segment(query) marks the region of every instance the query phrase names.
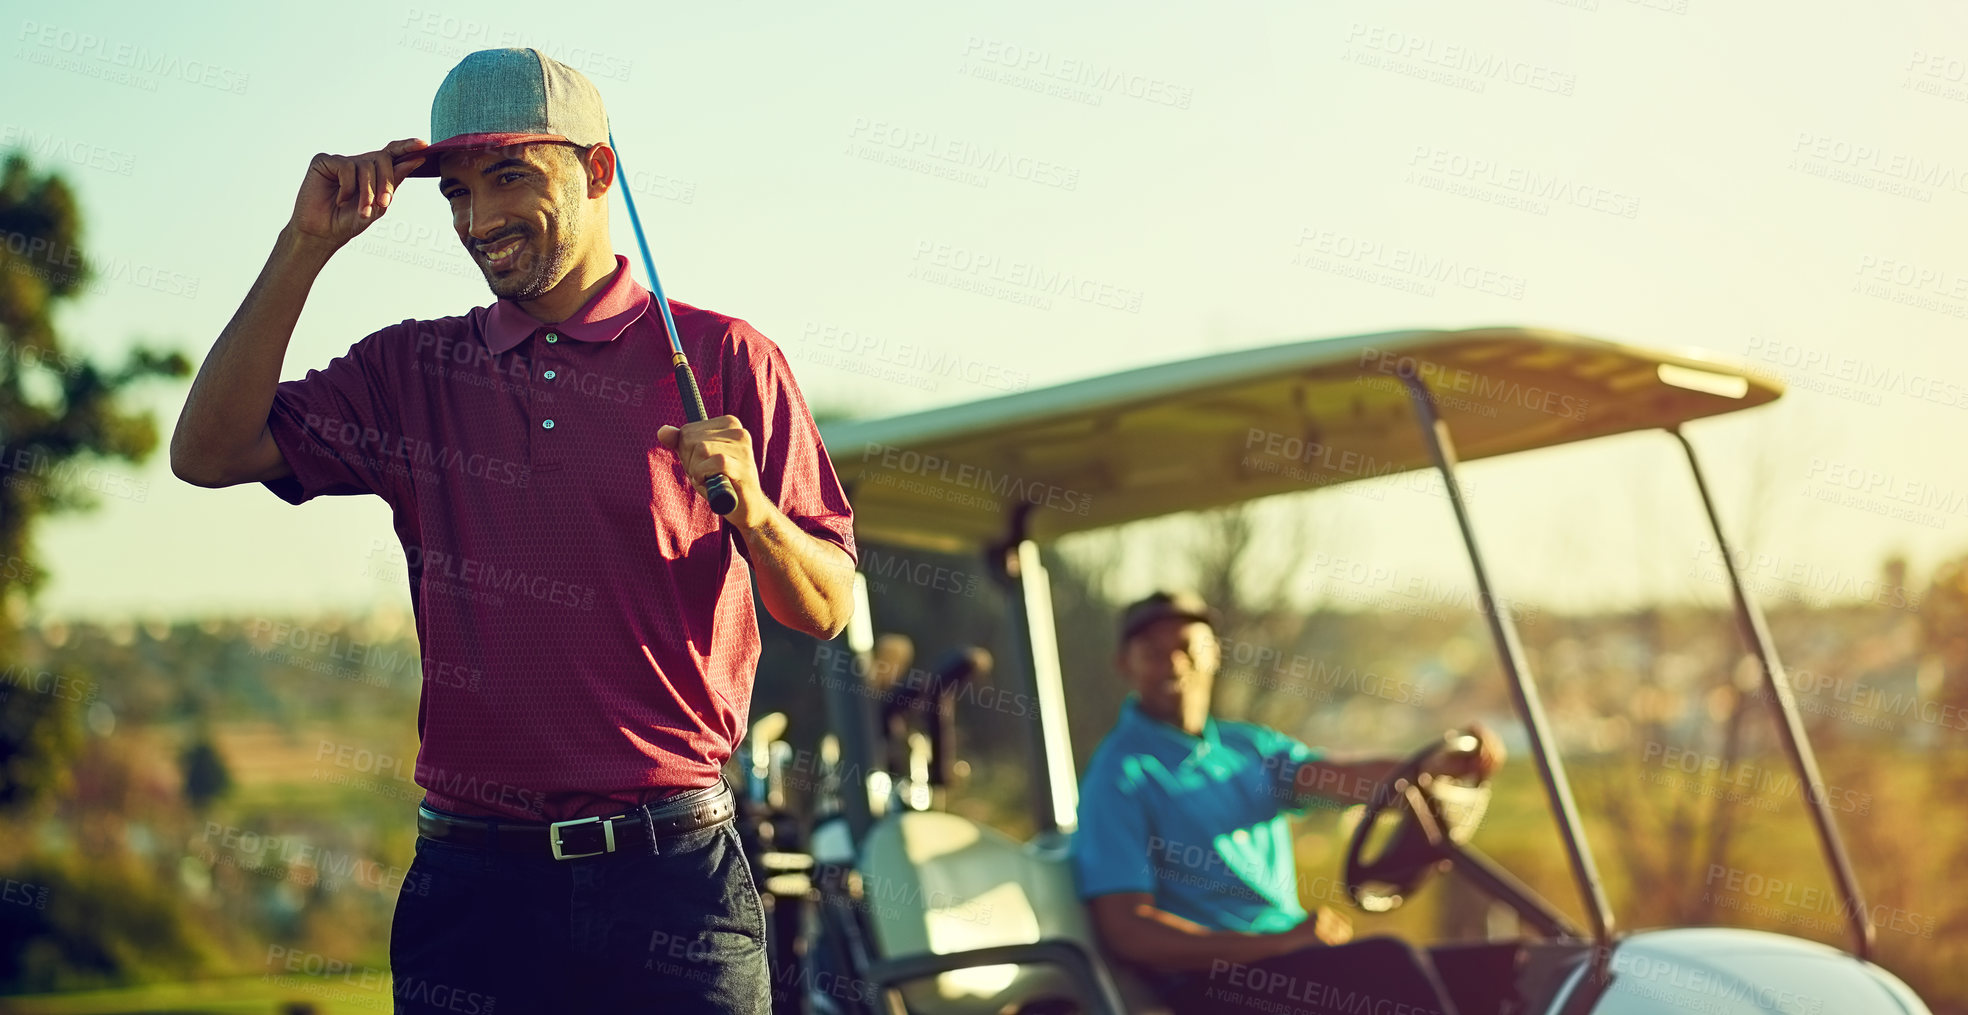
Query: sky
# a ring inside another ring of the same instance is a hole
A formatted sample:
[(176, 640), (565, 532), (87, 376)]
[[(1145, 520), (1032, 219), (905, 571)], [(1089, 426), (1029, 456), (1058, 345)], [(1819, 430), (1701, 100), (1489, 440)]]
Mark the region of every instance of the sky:
[[(948, 405), (1135, 367), (1290, 341), (1418, 327), (1526, 324), (1749, 361), (1791, 385), (1775, 406), (1688, 427), (1712, 474), (1724, 523), (1756, 553), (1749, 576), (1764, 598), (1868, 596), (1886, 555), (1905, 555), (1917, 586), (1938, 562), (1968, 553), (1968, 486), (1958, 454), (1968, 434), (1968, 251), (1968, 10), (1942, 1), (1848, 5), (1700, 0), (1356, 0), (1324, 3), (658, 4), (575, 9), (446, 0), (433, 4), (201, 4), (190, 14), (151, 4), (82, 2), (12, 8), (0, 52), (0, 141), (64, 173), (80, 194), (98, 283), (58, 319), (73, 351), (113, 359), (141, 340), (203, 358), (263, 264), (314, 152), (359, 153), (428, 132), (431, 94), (466, 51), (531, 44), (585, 72), (600, 90), (670, 296), (748, 320), (781, 345), (814, 405), (876, 415)], [(42, 523), (35, 548), (52, 577), (33, 609), (40, 615), (105, 618), (408, 608), (407, 589), (373, 565), (392, 541), (387, 508), (376, 498), (324, 498), (292, 508), (256, 485), (211, 492), (175, 481), (161, 450), (143, 467), (105, 466), (101, 509)], [(1646, 433), (1469, 466), (1472, 508), (1505, 594), (1571, 608), (1719, 592), (1693, 492), (1666, 437)], [(430, 181), (418, 180), (322, 273), (289, 346), (283, 378), (298, 378), (382, 326), (491, 303)], [(1343, 560), (1454, 582), (1468, 577), (1440, 496), (1400, 489), (1318, 494), (1311, 554), (1289, 588), (1334, 599), (1366, 594)], [(1121, 298), (1086, 301), (1009, 285), (993, 296), (931, 280), (982, 279), (1015, 265), (1071, 274)], [(1422, 284), (1386, 266), (1411, 253), (1449, 260), (1501, 285)], [(189, 382), (155, 384), (141, 396), (168, 437)], [(1169, 558), (1136, 542), (1123, 583), (1161, 581)], [(634, 242), (618, 202), (611, 234), (623, 254)]]

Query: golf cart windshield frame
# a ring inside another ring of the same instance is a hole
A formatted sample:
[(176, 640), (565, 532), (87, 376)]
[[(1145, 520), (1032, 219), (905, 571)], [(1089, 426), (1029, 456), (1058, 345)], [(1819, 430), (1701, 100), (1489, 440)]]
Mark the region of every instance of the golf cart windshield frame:
[[(1615, 933), (1615, 922), (1511, 614), (1493, 590), (1456, 473), (1458, 458), (1448, 421), (1443, 418), (1427, 379), (1414, 371), (1400, 374), (1428, 460), (1442, 476), (1476, 582), (1481, 609), (1525, 729), (1600, 956), (1607, 956)], [(1008, 593), (1015, 616), (1014, 678), (1023, 677), (1039, 706), (1033, 754), (1038, 770), (1030, 786), (1031, 811), (1041, 835), (1068, 832), (1075, 826), (1077, 777), (1066, 725), (1065, 700), (1048, 585), (1037, 543), (1030, 533), (1030, 504), (1013, 506), (1004, 516), (1003, 540), (987, 555)], [(1675, 418), (1637, 427), (1667, 430), (1683, 447), (1728, 576), (1735, 617), (1746, 650), (1757, 658), (1769, 699), (1777, 704), (1782, 743), (1803, 786), (1818, 838), (1842, 894), (1855, 956), (1869, 959), (1874, 928), (1831, 814), (1818, 766), (1762, 614), (1745, 589), (1698, 460)], [(850, 770), (873, 771), (873, 742), (853, 743), (871, 729), (865, 719), (870, 699), (850, 688), (829, 686), (828, 707)], [(842, 802), (857, 843), (869, 822), (864, 792)], [(865, 657), (871, 639), (865, 633), (851, 646)], [(1781, 388), (1759, 395), (1759, 402), (1774, 398)], [(1670, 366), (1662, 359), (1663, 382)]]
[[(1494, 594), (1456, 473), (1456, 458), (1449, 428), (1436, 411), (1434, 396), (1420, 377), (1405, 377), (1422, 436), (1443, 479), (1473, 571), (1479, 594), (1478, 601), (1508, 680), (1533, 753), (1598, 945), (1607, 946), (1615, 929), (1611, 909), (1584, 833), (1563, 765), (1557, 754), (1509, 607)], [(1734, 610), (1745, 648), (1756, 656), (1768, 695), (1777, 702), (1785, 750), (1807, 791), (1806, 799), (1821, 845), (1838, 882), (1848, 916), (1854, 954), (1869, 959), (1874, 931), (1852, 868), (1829, 810), (1822, 777), (1761, 611), (1745, 590), (1694, 448), (1678, 427), (1668, 430), (1683, 449), (1728, 575)]]

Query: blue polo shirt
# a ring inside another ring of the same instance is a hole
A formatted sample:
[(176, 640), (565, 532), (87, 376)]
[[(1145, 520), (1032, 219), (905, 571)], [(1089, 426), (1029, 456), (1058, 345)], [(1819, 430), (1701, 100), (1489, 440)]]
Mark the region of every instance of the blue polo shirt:
[(1213, 929), (1276, 933), (1297, 926), (1307, 915), (1297, 896), (1293, 843), (1286, 812), (1298, 809), (1291, 786), (1299, 766), (1323, 756), (1294, 738), (1253, 723), (1207, 719), (1200, 738), (1143, 714), (1132, 694), (1122, 706), (1119, 722), (1098, 747), (1080, 786), (1079, 824), (1069, 847), (1081, 899), (1133, 891), (1152, 894), (1157, 907)]

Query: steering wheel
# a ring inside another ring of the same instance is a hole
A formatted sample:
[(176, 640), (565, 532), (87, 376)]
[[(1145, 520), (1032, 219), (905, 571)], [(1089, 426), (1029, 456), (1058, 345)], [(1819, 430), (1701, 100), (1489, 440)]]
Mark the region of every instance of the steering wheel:
[[(1474, 754), (1481, 746), (1476, 737), (1465, 733), (1452, 733), (1416, 752), (1377, 787), (1355, 829), (1345, 861), (1344, 886), (1355, 905), (1367, 912), (1393, 911), (1433, 873), (1450, 867), (1481, 821), (1491, 797), (1487, 779), (1458, 779), (1426, 772), (1429, 763), (1445, 750), (1452, 754)], [(1396, 808), (1398, 822), (1378, 856), (1368, 859), (1365, 852), (1383, 813)]]

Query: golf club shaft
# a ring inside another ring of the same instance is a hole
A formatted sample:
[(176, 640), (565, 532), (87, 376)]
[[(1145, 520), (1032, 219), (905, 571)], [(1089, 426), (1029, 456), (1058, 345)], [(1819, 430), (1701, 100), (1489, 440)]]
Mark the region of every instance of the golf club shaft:
[[(683, 404), (687, 422), (701, 422), (708, 417), (698, 385), (683, 349), (671, 309), (660, 282), (632, 196), (623, 176), (619, 156), (611, 132), (608, 143), (616, 155), (616, 179), (622, 191), (650, 284), (650, 288), (672, 348), (674, 376)], [(719, 473), (708, 477), (704, 483), (705, 492), (711, 508), (719, 515), (729, 514), (736, 507), (736, 498), (725, 475)]]

